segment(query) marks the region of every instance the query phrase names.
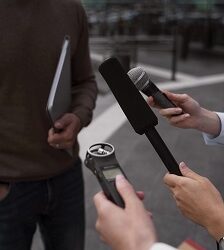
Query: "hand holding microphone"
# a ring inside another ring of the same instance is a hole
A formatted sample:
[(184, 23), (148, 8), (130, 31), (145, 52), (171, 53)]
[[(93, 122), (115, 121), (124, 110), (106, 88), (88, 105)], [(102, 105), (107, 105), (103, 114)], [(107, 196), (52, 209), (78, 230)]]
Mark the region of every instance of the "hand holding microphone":
[(135, 85), (137, 89), (147, 95), (148, 97), (151, 96), (153, 97), (156, 103), (157, 104), (162, 108), (172, 108), (177, 107), (158, 87), (152, 82), (145, 71), (140, 67), (138, 67), (131, 69), (128, 73), (129, 78), (130, 78)]
[[(154, 106), (160, 109), (160, 114), (166, 118), (167, 118), (171, 125), (181, 128), (187, 128), (196, 129), (203, 132), (216, 136), (221, 132), (220, 124), (218, 116), (215, 112), (213, 112), (201, 107), (199, 103), (187, 94), (177, 94), (169, 92), (163, 93), (149, 78), (146, 72), (140, 67), (132, 68), (128, 73), (129, 77), (135, 85), (137, 89), (141, 91), (148, 96), (152, 96), (154, 100), (152, 102), (149, 98), (148, 102), (150, 106)], [(176, 106), (174, 102), (177, 104)]]

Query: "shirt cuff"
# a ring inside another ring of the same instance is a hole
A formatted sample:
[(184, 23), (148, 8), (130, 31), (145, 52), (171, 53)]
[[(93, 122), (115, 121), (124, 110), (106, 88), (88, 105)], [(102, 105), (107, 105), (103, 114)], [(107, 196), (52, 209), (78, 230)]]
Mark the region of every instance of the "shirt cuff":
[(204, 140), (207, 145), (224, 145), (224, 113), (216, 112), (216, 113), (218, 116), (220, 120), (221, 130), (219, 135), (215, 137), (211, 135), (206, 133), (202, 133), (203, 135)]
[(164, 243), (156, 242), (158, 243), (153, 244), (149, 250), (177, 250), (177, 249)]

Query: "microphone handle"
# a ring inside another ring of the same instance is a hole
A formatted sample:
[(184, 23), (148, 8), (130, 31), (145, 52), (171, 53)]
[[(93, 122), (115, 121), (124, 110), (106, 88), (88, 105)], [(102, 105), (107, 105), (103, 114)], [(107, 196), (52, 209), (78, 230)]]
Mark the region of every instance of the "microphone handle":
[(159, 156), (168, 170), (171, 174), (175, 174), (181, 176), (182, 176), (178, 163), (176, 161), (166, 145), (155, 128), (153, 127), (152, 127), (146, 131), (145, 134), (149, 140)]
[(141, 91), (149, 97), (150, 96), (152, 96), (154, 99), (155, 103), (159, 105), (162, 108), (170, 108), (177, 107), (165, 94), (161, 91), (160, 90), (154, 83), (150, 82), (150, 84), (145, 88), (141, 90)]
[(156, 103), (162, 108), (169, 108), (178, 107), (171, 101), (170, 101), (166, 95), (160, 91), (158, 91), (158, 92), (153, 95), (152, 95)]

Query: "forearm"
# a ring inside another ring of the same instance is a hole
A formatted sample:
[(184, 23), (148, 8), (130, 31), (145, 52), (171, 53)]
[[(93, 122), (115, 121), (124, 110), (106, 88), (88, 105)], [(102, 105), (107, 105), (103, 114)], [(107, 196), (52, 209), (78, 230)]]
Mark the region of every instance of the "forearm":
[(224, 204), (223, 207), (219, 209), (218, 210), (216, 214), (212, 216), (212, 221), (207, 224), (206, 227), (206, 228), (211, 236), (216, 240), (219, 241), (222, 236), (223, 238), (224, 234)]
[(79, 117), (82, 125), (82, 127), (87, 126), (90, 122), (92, 118), (93, 110), (95, 107), (96, 98), (97, 94), (97, 90), (96, 83), (94, 77), (91, 77), (84, 82), (79, 84), (79, 85), (74, 86), (72, 90), (72, 109), (71, 111)]
[(208, 109), (201, 108), (200, 115), (198, 116), (198, 120), (197, 124), (196, 129), (200, 131), (211, 135), (215, 137), (218, 136), (221, 130), (221, 125), (220, 120), (218, 116), (215, 112), (207, 110)]
[(71, 111), (80, 118), (81, 124), (82, 127), (87, 126), (90, 122), (92, 118), (92, 113), (95, 106), (96, 97), (97, 93), (97, 88), (94, 74), (91, 63), (89, 50), (89, 46), (88, 37), (89, 39), (88, 30), (88, 26), (87, 17), (84, 9), (80, 1), (80, 11), (78, 17), (80, 25), (80, 30), (79, 36), (78, 43), (73, 45), (74, 49), (72, 50), (71, 59), (72, 64), (71, 68), (72, 82), (72, 98)]

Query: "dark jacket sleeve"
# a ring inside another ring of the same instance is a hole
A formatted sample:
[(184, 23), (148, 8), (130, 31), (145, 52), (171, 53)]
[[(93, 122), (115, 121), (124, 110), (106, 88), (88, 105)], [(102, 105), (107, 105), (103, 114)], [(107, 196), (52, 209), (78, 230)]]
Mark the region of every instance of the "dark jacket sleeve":
[(91, 63), (89, 51), (88, 36), (88, 30), (87, 19), (86, 14), (81, 4), (79, 4), (78, 19), (80, 29), (78, 41), (75, 52), (72, 56), (72, 112), (78, 116), (81, 121), (82, 127), (87, 126), (90, 122), (92, 118), (93, 111), (95, 104), (97, 93), (97, 87)]

